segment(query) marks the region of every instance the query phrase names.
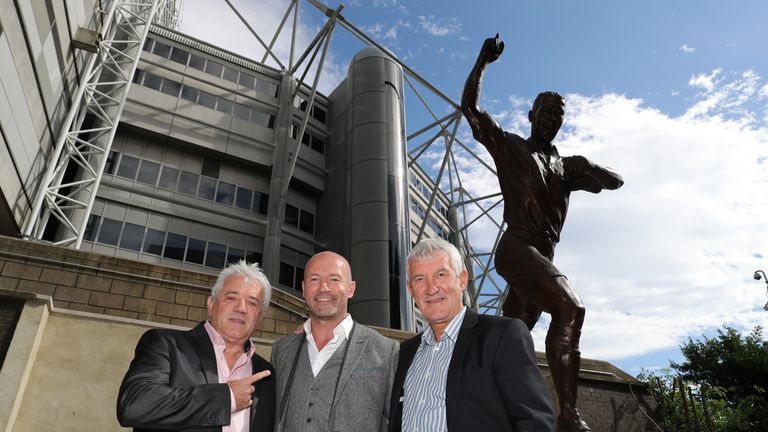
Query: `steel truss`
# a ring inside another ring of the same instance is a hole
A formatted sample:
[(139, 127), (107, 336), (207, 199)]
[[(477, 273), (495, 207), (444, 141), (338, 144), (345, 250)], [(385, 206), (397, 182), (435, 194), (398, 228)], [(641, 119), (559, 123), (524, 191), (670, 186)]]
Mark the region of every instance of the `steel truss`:
[(138, 62), (142, 47), (156, 12), (166, 0), (114, 0), (111, 5), (104, 20), (98, 51), (89, 58), (81, 80), (69, 111), (62, 126), (62, 131), (55, 144), (31, 211), (25, 221), (23, 235), (28, 238), (43, 239), (48, 230), (57, 229), (56, 244), (79, 248), (119, 121)]
[[(426, 214), (419, 228), (416, 241), (423, 237), (429, 216), (437, 212), (435, 202), (441, 195), (451, 202), (450, 212), (454, 230), (452, 240), (463, 249), (471, 277), (467, 301), (472, 308), (483, 313), (500, 315), (508, 289), (503, 279), (496, 274), (494, 264), (495, 251), (504, 229), (501, 214), (501, 192), (477, 196), (478, 192), (466, 187), (464, 180), (468, 170), (456, 159), (468, 160), (496, 175), (495, 169), (473, 151), (472, 146), (466, 144), (458, 137), (463, 118), (457, 102), (444, 94), (391, 52), (341, 15), (342, 4), (336, 10), (316, 0), (291, 0), (274, 34), (266, 38), (254, 31), (229, 0), (225, 0), (265, 50), (262, 62), (270, 60), (283, 70), (296, 75), (309, 56), (308, 64), (304, 65), (298, 88), (305, 86), (311, 90), (311, 100), (314, 97), (334, 27), (340, 27), (366, 45), (378, 48), (402, 67), (410, 96), (415, 96), (415, 100), (406, 100), (406, 112), (415, 105), (429, 114), (427, 124), (415, 128), (408, 124), (407, 139), (409, 166), (418, 165), (421, 171), (429, 174), (432, 181)], [(302, 2), (327, 17), (325, 24), (295, 63), (299, 10)], [(496, 234), (492, 247), (479, 248), (472, 242), (482, 222)], [(274, 50), (275, 43), (284, 32), (290, 31), (291, 45), (289, 60), (281, 60)], [(322, 45), (322, 50), (313, 83), (307, 86), (304, 81)], [(297, 142), (288, 176), (292, 175), (293, 165), (302, 147)], [(298, 136), (302, 136), (310, 109), (301, 115), (305, 116)], [(280, 197), (280, 208), (284, 207), (285, 187)], [(286, 24), (291, 17), (293, 26), (287, 31)], [(435, 112), (450, 112), (440, 118)], [(435, 108), (435, 100), (439, 106)]]

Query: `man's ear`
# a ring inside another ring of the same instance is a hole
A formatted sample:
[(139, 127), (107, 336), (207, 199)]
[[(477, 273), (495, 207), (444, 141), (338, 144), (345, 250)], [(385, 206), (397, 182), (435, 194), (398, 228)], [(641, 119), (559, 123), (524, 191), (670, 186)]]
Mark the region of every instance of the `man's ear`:
[(208, 296), (207, 301), (206, 300), (208, 315), (211, 316), (211, 309), (213, 305), (213, 300), (211, 296)]
[(528, 118), (530, 123), (533, 123), (533, 110), (529, 110), (528, 114)]
[(353, 280), (350, 284), (350, 290), (349, 288), (348, 298), (352, 298), (355, 292), (356, 288), (356, 282), (354, 281)]

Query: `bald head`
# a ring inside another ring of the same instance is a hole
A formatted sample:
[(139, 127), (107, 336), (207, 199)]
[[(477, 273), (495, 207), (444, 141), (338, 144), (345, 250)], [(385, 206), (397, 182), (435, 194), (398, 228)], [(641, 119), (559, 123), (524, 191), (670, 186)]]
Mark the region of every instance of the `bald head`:
[(315, 255), (307, 262), (304, 279), (302, 286), (305, 300), (309, 309), (311, 319), (327, 321), (336, 323), (340, 322), (346, 317), (348, 300), (354, 295), (355, 283), (352, 279), (350, 265), (344, 257), (331, 251), (324, 251)]

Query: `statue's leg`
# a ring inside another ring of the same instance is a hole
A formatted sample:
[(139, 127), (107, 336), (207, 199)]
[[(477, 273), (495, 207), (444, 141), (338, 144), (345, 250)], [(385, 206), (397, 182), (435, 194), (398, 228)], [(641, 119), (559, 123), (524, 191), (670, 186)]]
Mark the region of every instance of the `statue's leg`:
[(546, 354), (559, 402), (560, 412), (558, 420), (558, 432), (575, 431), (589, 431), (588, 427), (580, 418), (576, 408), (578, 377), (580, 362), (579, 342), (585, 311), (580, 298), (570, 286), (566, 278), (561, 276), (551, 279), (538, 293), (536, 300), (545, 303), (545, 308), (551, 315), (552, 319), (546, 339)]

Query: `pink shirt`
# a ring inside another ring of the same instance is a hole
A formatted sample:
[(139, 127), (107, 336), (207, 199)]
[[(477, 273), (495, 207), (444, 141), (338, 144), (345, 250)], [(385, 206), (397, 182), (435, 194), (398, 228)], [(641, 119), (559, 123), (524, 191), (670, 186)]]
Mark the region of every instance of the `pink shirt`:
[[(219, 383), (227, 383), (229, 380), (245, 378), (253, 374), (251, 363), (251, 359), (255, 352), (253, 344), (249, 344), (249, 350), (241, 354), (235, 362), (234, 367), (230, 370), (224, 354), (225, 347), (225, 341), (215, 329), (211, 326), (210, 322), (206, 322), (204, 326), (211, 340), (215, 353), (218, 373)], [(222, 432), (249, 432), (250, 407), (235, 413), (236, 406), (234, 395), (230, 388), (231, 412), (231, 420), (229, 426), (222, 426)]]

